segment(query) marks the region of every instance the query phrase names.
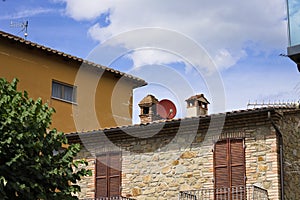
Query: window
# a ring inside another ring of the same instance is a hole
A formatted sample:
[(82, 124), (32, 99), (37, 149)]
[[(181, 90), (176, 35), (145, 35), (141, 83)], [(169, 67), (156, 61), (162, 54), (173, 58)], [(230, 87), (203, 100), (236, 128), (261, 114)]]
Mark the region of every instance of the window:
[(215, 199), (245, 199), (245, 155), (244, 150), (243, 139), (228, 139), (217, 142), (215, 145), (214, 154), (214, 170), (215, 182), (214, 180), (215, 188)]
[(96, 189), (95, 198), (112, 197), (116, 197), (120, 196), (121, 192), (120, 190), (121, 186), (121, 153), (119, 152), (110, 152), (110, 153), (98, 155), (97, 157), (96, 164)]
[(187, 100), (188, 107), (194, 107), (195, 105), (195, 101), (193, 100)]
[(198, 105), (202, 106), (201, 107), (201, 108), (206, 109), (207, 109), (207, 104), (203, 102), (199, 101), (198, 100)]
[(143, 113), (144, 115), (149, 114), (149, 107), (143, 107)]
[(52, 81), (52, 98), (53, 98), (66, 101), (69, 102), (76, 103), (76, 88), (77, 87), (66, 84), (55, 81)]
[(289, 40), (290, 46), (295, 46), (300, 45), (300, 33), (299, 35), (300, 29), (299, 15), (300, 1), (298, 0), (289, 0), (287, 1), (288, 5), (287, 6), (288, 10), (288, 14), (289, 36)]

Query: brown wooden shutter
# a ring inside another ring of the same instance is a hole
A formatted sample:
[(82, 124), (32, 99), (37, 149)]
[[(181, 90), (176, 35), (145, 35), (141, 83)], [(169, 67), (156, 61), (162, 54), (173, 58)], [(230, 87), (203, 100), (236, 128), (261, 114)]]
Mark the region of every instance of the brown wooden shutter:
[(230, 141), (230, 158), (231, 162), (230, 164), (231, 184), (231, 188), (232, 197), (237, 197), (241, 199), (245, 198), (245, 160), (244, 149), (243, 140), (241, 139), (233, 139), (231, 140)]
[(243, 186), (244, 184), (244, 175), (245, 177), (244, 170), (244, 152), (243, 141), (241, 140), (237, 140), (231, 140), (230, 144), (231, 156), (231, 175), (232, 177), (231, 186)]
[(227, 157), (228, 153), (227, 146), (227, 142), (225, 141), (221, 141), (216, 144), (215, 149), (215, 185), (217, 188), (224, 187), (229, 187), (229, 183), (228, 164), (228, 159)]
[(121, 155), (118, 151), (117, 153), (113, 152), (113, 153), (102, 154), (102, 155), (97, 156), (96, 169), (96, 192), (95, 196), (96, 198), (105, 197), (111, 197), (120, 196), (121, 176)]
[(109, 159), (110, 157), (110, 167), (108, 168), (109, 172), (109, 189), (110, 187), (109, 193), (110, 197), (114, 196), (118, 196), (120, 195), (121, 177), (121, 158), (119, 153), (111, 153)]
[(108, 174), (107, 165), (106, 167), (107, 159), (107, 155), (103, 154), (103, 155), (98, 156), (96, 162), (96, 196), (97, 198), (102, 197), (107, 197), (108, 195), (107, 178)]
[(230, 184), (229, 179), (230, 181), (228, 170), (228, 145), (226, 140), (223, 141), (217, 142), (215, 146), (214, 157), (214, 162), (215, 182), (215, 191), (216, 189), (215, 195), (215, 199), (228, 199), (229, 194), (227, 188), (229, 188)]
[(227, 139), (218, 142), (215, 144), (214, 155), (215, 193), (215, 199), (234, 199), (238, 196), (238, 199), (243, 199), (245, 195), (245, 159), (244, 150), (243, 139)]

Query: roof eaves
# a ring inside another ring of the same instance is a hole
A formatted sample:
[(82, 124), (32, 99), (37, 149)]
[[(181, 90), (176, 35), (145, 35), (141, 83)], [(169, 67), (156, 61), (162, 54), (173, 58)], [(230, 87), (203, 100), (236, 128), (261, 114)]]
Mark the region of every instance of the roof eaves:
[[(220, 117), (232, 117), (244, 115), (258, 114), (263, 113), (272, 112), (273, 114), (277, 114), (281, 115), (276, 111), (281, 110), (289, 110), (286, 108), (285, 108), (263, 107), (265, 108), (259, 108), (243, 110), (237, 110), (230, 112), (220, 113), (203, 116), (196, 117), (192, 117), (173, 119), (162, 120), (145, 123), (131, 125), (115, 127), (105, 128), (91, 131), (83, 132), (78, 133), (78, 132), (66, 134), (68, 138), (75, 137), (79, 137), (79, 135), (84, 134), (93, 134), (99, 132), (104, 132), (108, 133), (109, 132), (113, 133), (113, 132), (117, 133), (119, 130), (123, 130), (141, 128), (150, 128), (154, 126), (160, 125), (164, 123), (165, 124), (179, 123), (182, 121), (206, 120), (210, 121), (209, 120), (213, 117), (213, 118)], [(265, 117), (268, 118), (267, 114)]]

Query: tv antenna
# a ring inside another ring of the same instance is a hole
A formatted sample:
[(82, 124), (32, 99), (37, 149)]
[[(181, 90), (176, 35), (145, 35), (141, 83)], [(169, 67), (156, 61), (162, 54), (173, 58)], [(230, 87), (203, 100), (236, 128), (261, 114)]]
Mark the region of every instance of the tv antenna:
[(299, 107), (299, 101), (293, 100), (295, 101), (276, 101), (272, 102), (269, 100), (268, 102), (262, 101), (262, 103), (259, 103), (256, 101), (253, 103), (250, 102), (250, 99), (247, 105), (247, 109), (252, 108), (250, 107), (254, 108), (267, 107), (285, 107), (290, 108), (295, 107)]
[(24, 32), (24, 37), (26, 41), (28, 34), (27, 30), (28, 28), (28, 20), (27, 20), (23, 22), (12, 22), (11, 20), (10, 27), (17, 28), (21, 28), (21, 30), (17, 33)]

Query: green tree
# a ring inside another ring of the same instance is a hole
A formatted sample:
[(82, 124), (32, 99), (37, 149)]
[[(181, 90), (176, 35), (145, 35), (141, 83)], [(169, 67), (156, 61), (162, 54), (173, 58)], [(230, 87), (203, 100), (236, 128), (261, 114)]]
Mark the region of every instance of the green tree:
[(30, 200), (43, 199), (77, 199), (74, 193), (79, 192), (80, 188), (76, 183), (83, 176), (90, 175), (90, 171), (83, 168), (88, 164), (83, 160), (75, 160), (75, 157), (80, 150), (80, 144), (74, 144), (70, 145), (62, 150), (62, 145), (67, 145), (67, 140), (63, 133), (49, 127), (51, 123), (51, 117), (54, 110), (49, 108), (47, 104), (43, 104), (41, 99), (34, 100), (28, 97), (27, 92), (21, 92), (17, 91), (17, 79), (14, 79), (11, 83), (0, 77), (0, 199), (26, 199)]

